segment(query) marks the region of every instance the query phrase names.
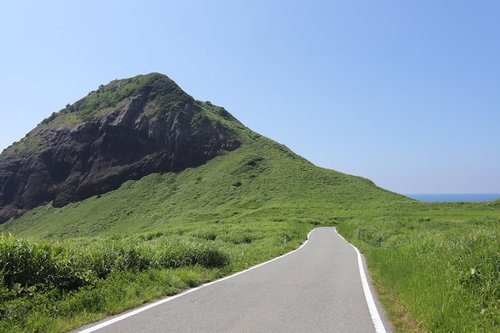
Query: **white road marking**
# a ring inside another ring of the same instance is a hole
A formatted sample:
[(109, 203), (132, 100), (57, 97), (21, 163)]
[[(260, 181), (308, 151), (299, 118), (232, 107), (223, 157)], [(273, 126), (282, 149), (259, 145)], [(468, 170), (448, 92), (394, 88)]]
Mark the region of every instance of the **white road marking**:
[(360, 251), (353, 245), (346, 240), (343, 236), (339, 234), (335, 227), (335, 232), (345, 241), (353, 247), (357, 254), (358, 265), (359, 267), (359, 272), (365, 297), (367, 303), (371, 318), (375, 328), (376, 333), (386, 333), (386, 330), (384, 326), (372, 295), (366, 276), (361, 256)]
[(96, 325), (83, 330), (79, 331), (79, 333), (91, 333), (125, 319), (145, 311), (152, 308), (168, 302), (191, 293), (208, 286), (224, 281), (262, 266), (285, 257), (299, 250), (304, 247), (307, 243), (309, 239), (310, 235), (314, 230), (313, 228), (308, 234), (305, 242), (298, 248), (282, 255), (278, 257), (274, 258), (263, 263), (258, 264), (247, 269), (226, 277), (207, 283), (195, 288), (193, 288), (181, 293), (158, 301), (141, 307)]

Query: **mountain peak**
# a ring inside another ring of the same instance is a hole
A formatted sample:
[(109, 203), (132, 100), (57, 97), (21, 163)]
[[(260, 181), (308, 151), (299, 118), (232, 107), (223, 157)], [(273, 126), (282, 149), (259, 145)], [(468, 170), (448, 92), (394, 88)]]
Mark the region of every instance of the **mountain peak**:
[(51, 116), (43, 120), (41, 125), (53, 125), (57, 126), (68, 125), (72, 125), (96, 119), (106, 115), (112, 108), (116, 108), (122, 104), (132, 100), (141, 100), (147, 103), (153, 102), (157, 105), (156, 110), (165, 112), (175, 110), (182, 108), (182, 104), (191, 104), (195, 101), (191, 96), (186, 93), (172, 80), (165, 75), (158, 73), (145, 74), (126, 79), (114, 80), (105, 85), (100, 85), (98, 89), (90, 92), (87, 96), (72, 104), (67, 104), (66, 107), (58, 112), (54, 112)]
[(76, 102), (53, 114), (18, 142), (6, 149), (0, 156), (0, 222), (20, 214), (41, 204), (53, 201), (53, 206), (61, 206), (118, 188), (124, 182), (131, 179), (137, 179), (154, 172), (180, 171), (188, 167), (195, 167), (224, 152), (237, 148), (240, 144), (234, 133), (224, 126), (225, 121), (218, 121), (219, 116), (184, 92), (174, 81), (160, 73), (152, 73), (131, 78), (111, 81)]

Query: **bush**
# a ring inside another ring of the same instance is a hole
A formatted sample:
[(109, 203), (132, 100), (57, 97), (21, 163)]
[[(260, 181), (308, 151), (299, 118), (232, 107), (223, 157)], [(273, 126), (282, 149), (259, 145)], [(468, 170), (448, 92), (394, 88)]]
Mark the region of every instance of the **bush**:
[(199, 265), (206, 268), (222, 267), (228, 264), (229, 260), (227, 254), (217, 249), (203, 245), (192, 243), (177, 243), (179, 244), (171, 245), (165, 244), (160, 246), (157, 250), (158, 255), (157, 262), (160, 268), (172, 268), (193, 265)]
[(76, 289), (90, 282), (91, 274), (81, 263), (82, 259), (80, 255), (60, 245), (51, 245), (47, 243), (38, 243), (6, 236), (1, 236), (0, 241), (0, 270), (2, 271), (3, 285), (11, 290), (15, 287), (19, 292), (28, 291), (29, 287), (45, 287), (49, 286), (56, 287), (60, 289), (71, 290)]
[(9, 295), (14, 290), (17, 294), (30, 293), (37, 289), (46, 289), (51, 287), (67, 291), (74, 290), (93, 283), (98, 279), (104, 279), (113, 272), (128, 271), (134, 272), (145, 271), (150, 269), (175, 268), (185, 266), (199, 265), (206, 268), (223, 267), (229, 263), (229, 256), (220, 250), (203, 244), (184, 242), (180, 243), (158, 242), (151, 244), (129, 244), (124, 241), (108, 242), (96, 241), (92, 248), (86, 247), (78, 251), (69, 245), (17, 239), (11, 236), (0, 236), (0, 296)]

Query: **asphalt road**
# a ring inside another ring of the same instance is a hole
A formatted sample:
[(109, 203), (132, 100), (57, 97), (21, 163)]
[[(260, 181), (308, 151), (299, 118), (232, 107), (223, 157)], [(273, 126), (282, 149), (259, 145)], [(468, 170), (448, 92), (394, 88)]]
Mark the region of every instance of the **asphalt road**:
[[(310, 234), (309, 241), (301, 248), (291, 254), (228, 279), (204, 287), (125, 318), (116, 317), (113, 323), (102, 321), (100, 326), (109, 325), (96, 330), (95, 324), (82, 328), (86, 332), (96, 331), (100, 333), (111, 332), (232, 332), (358, 332), (363, 333), (376, 332), (363, 289), (356, 250), (336, 233), (334, 228), (317, 228)], [(390, 332), (390, 327), (379, 304), (375, 301), (386, 330)]]

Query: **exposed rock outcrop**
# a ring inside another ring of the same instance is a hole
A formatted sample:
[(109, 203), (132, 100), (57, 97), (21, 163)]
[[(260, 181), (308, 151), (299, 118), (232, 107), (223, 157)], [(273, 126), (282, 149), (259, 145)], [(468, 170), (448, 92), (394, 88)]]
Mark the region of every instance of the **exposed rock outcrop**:
[(5, 221), (39, 205), (51, 202), (58, 207), (118, 188), (125, 181), (139, 178), (154, 172), (178, 171), (203, 164), (215, 156), (238, 147), (239, 143), (231, 131), (208, 115), (198, 102), (181, 90), (174, 82), (163, 75), (154, 73), (125, 80), (116, 80), (94, 92), (81, 100), (46, 119), (23, 139), (5, 150), (0, 156), (0, 223)]

